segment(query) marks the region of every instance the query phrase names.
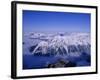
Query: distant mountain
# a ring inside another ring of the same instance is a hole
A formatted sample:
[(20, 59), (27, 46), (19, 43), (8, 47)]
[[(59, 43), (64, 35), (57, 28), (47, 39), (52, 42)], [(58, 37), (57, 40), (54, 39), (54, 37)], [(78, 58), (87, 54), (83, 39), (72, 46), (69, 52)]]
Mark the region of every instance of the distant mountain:
[[(29, 36), (25, 39), (24, 43), (25, 42), (28, 44), (32, 44), (27, 46), (27, 47), (29, 50), (31, 54), (36, 55), (53, 55), (55, 56), (64, 55), (68, 54), (67, 55), (75, 56), (79, 56), (83, 53), (90, 54), (91, 43), (90, 38), (90, 34), (88, 33), (53, 33), (55, 34), (51, 33), (53, 34), (38, 33), (32, 33), (28, 35), (26, 36)], [(25, 35), (24, 37), (26, 37)], [(30, 39), (27, 39), (28, 38)], [(28, 48), (29, 47), (31, 48)]]

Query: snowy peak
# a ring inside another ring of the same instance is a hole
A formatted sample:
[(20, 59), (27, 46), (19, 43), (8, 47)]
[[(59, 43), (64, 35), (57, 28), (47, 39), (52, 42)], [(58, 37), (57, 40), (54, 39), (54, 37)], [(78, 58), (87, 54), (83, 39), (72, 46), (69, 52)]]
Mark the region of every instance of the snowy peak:
[(48, 54), (53, 55), (51, 54), (56, 55), (63, 55), (68, 54), (66, 55), (71, 54), (71, 55), (76, 54), (74, 55), (78, 54), (78, 55), (82, 53), (86, 53), (89, 54), (90, 52), (90, 46), (91, 48), (90, 41), (90, 34), (88, 33), (64, 33), (60, 34), (62, 33), (54, 34), (49, 34), (51, 35), (47, 34), (44, 34), (44, 33), (40, 35), (39, 34), (37, 38), (37, 35), (38, 33), (35, 34), (34, 32), (34, 36), (32, 33), (33, 41), (34, 41), (38, 39), (39, 41), (35, 47), (34, 48), (32, 52), (32, 54), (36, 54), (34, 55), (38, 54), (41, 55), (39, 54), (44, 55)]

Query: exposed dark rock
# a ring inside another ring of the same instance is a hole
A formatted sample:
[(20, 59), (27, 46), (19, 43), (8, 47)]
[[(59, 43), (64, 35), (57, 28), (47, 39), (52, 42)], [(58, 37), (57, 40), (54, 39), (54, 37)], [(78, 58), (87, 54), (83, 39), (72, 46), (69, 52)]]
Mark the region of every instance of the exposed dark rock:
[(35, 49), (36, 45), (34, 46), (29, 47), (29, 51), (31, 52)]
[(26, 42), (21, 43), (24, 45), (25, 43)]
[(66, 67), (75, 67), (76, 65), (76, 63), (75, 62), (71, 62), (71, 61), (64, 66)]
[(64, 67), (75, 67), (76, 65), (76, 63), (66, 60), (62, 59), (58, 59), (58, 61), (54, 63), (48, 64), (47, 67), (50, 68), (51, 68)]
[(48, 68), (55, 68), (55, 65), (51, 64), (48, 64)]
[(64, 34), (59, 34), (60, 36), (64, 36)]

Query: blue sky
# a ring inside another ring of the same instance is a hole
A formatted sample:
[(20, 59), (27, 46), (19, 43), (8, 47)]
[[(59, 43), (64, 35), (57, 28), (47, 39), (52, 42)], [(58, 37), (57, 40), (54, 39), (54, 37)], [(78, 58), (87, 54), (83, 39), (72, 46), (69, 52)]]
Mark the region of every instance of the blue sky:
[(62, 12), (57, 12), (41, 11), (37, 11), (23, 10), (23, 29), (24, 33), (31, 32), (90, 32), (90, 25), (91, 27), (90, 23), (91, 25), (90, 21), (91, 15), (87, 13), (78, 13)]

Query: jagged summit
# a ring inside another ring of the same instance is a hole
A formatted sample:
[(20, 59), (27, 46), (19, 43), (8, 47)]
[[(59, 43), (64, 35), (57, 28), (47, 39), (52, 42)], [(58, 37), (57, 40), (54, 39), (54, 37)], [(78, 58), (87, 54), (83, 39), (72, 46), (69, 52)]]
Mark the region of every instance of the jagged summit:
[[(30, 44), (34, 46), (34, 48), (33, 48), (31, 53), (34, 55), (38, 54), (41, 55), (48, 55), (46, 54), (53, 55), (63, 55), (67, 54), (68, 55), (73, 55), (74, 53), (74, 57), (76, 55), (80, 55), (81, 53), (85, 53), (89, 54), (90, 52), (90, 46), (91, 48), (90, 43), (91, 43), (90, 38), (90, 34), (88, 33), (65, 33), (51, 34), (37, 33), (35, 34), (31, 33), (28, 38), (32, 37), (30, 38), (32, 39), (31, 42), (33, 41), (33, 44)], [(34, 43), (36, 44), (38, 45), (34, 45)]]

